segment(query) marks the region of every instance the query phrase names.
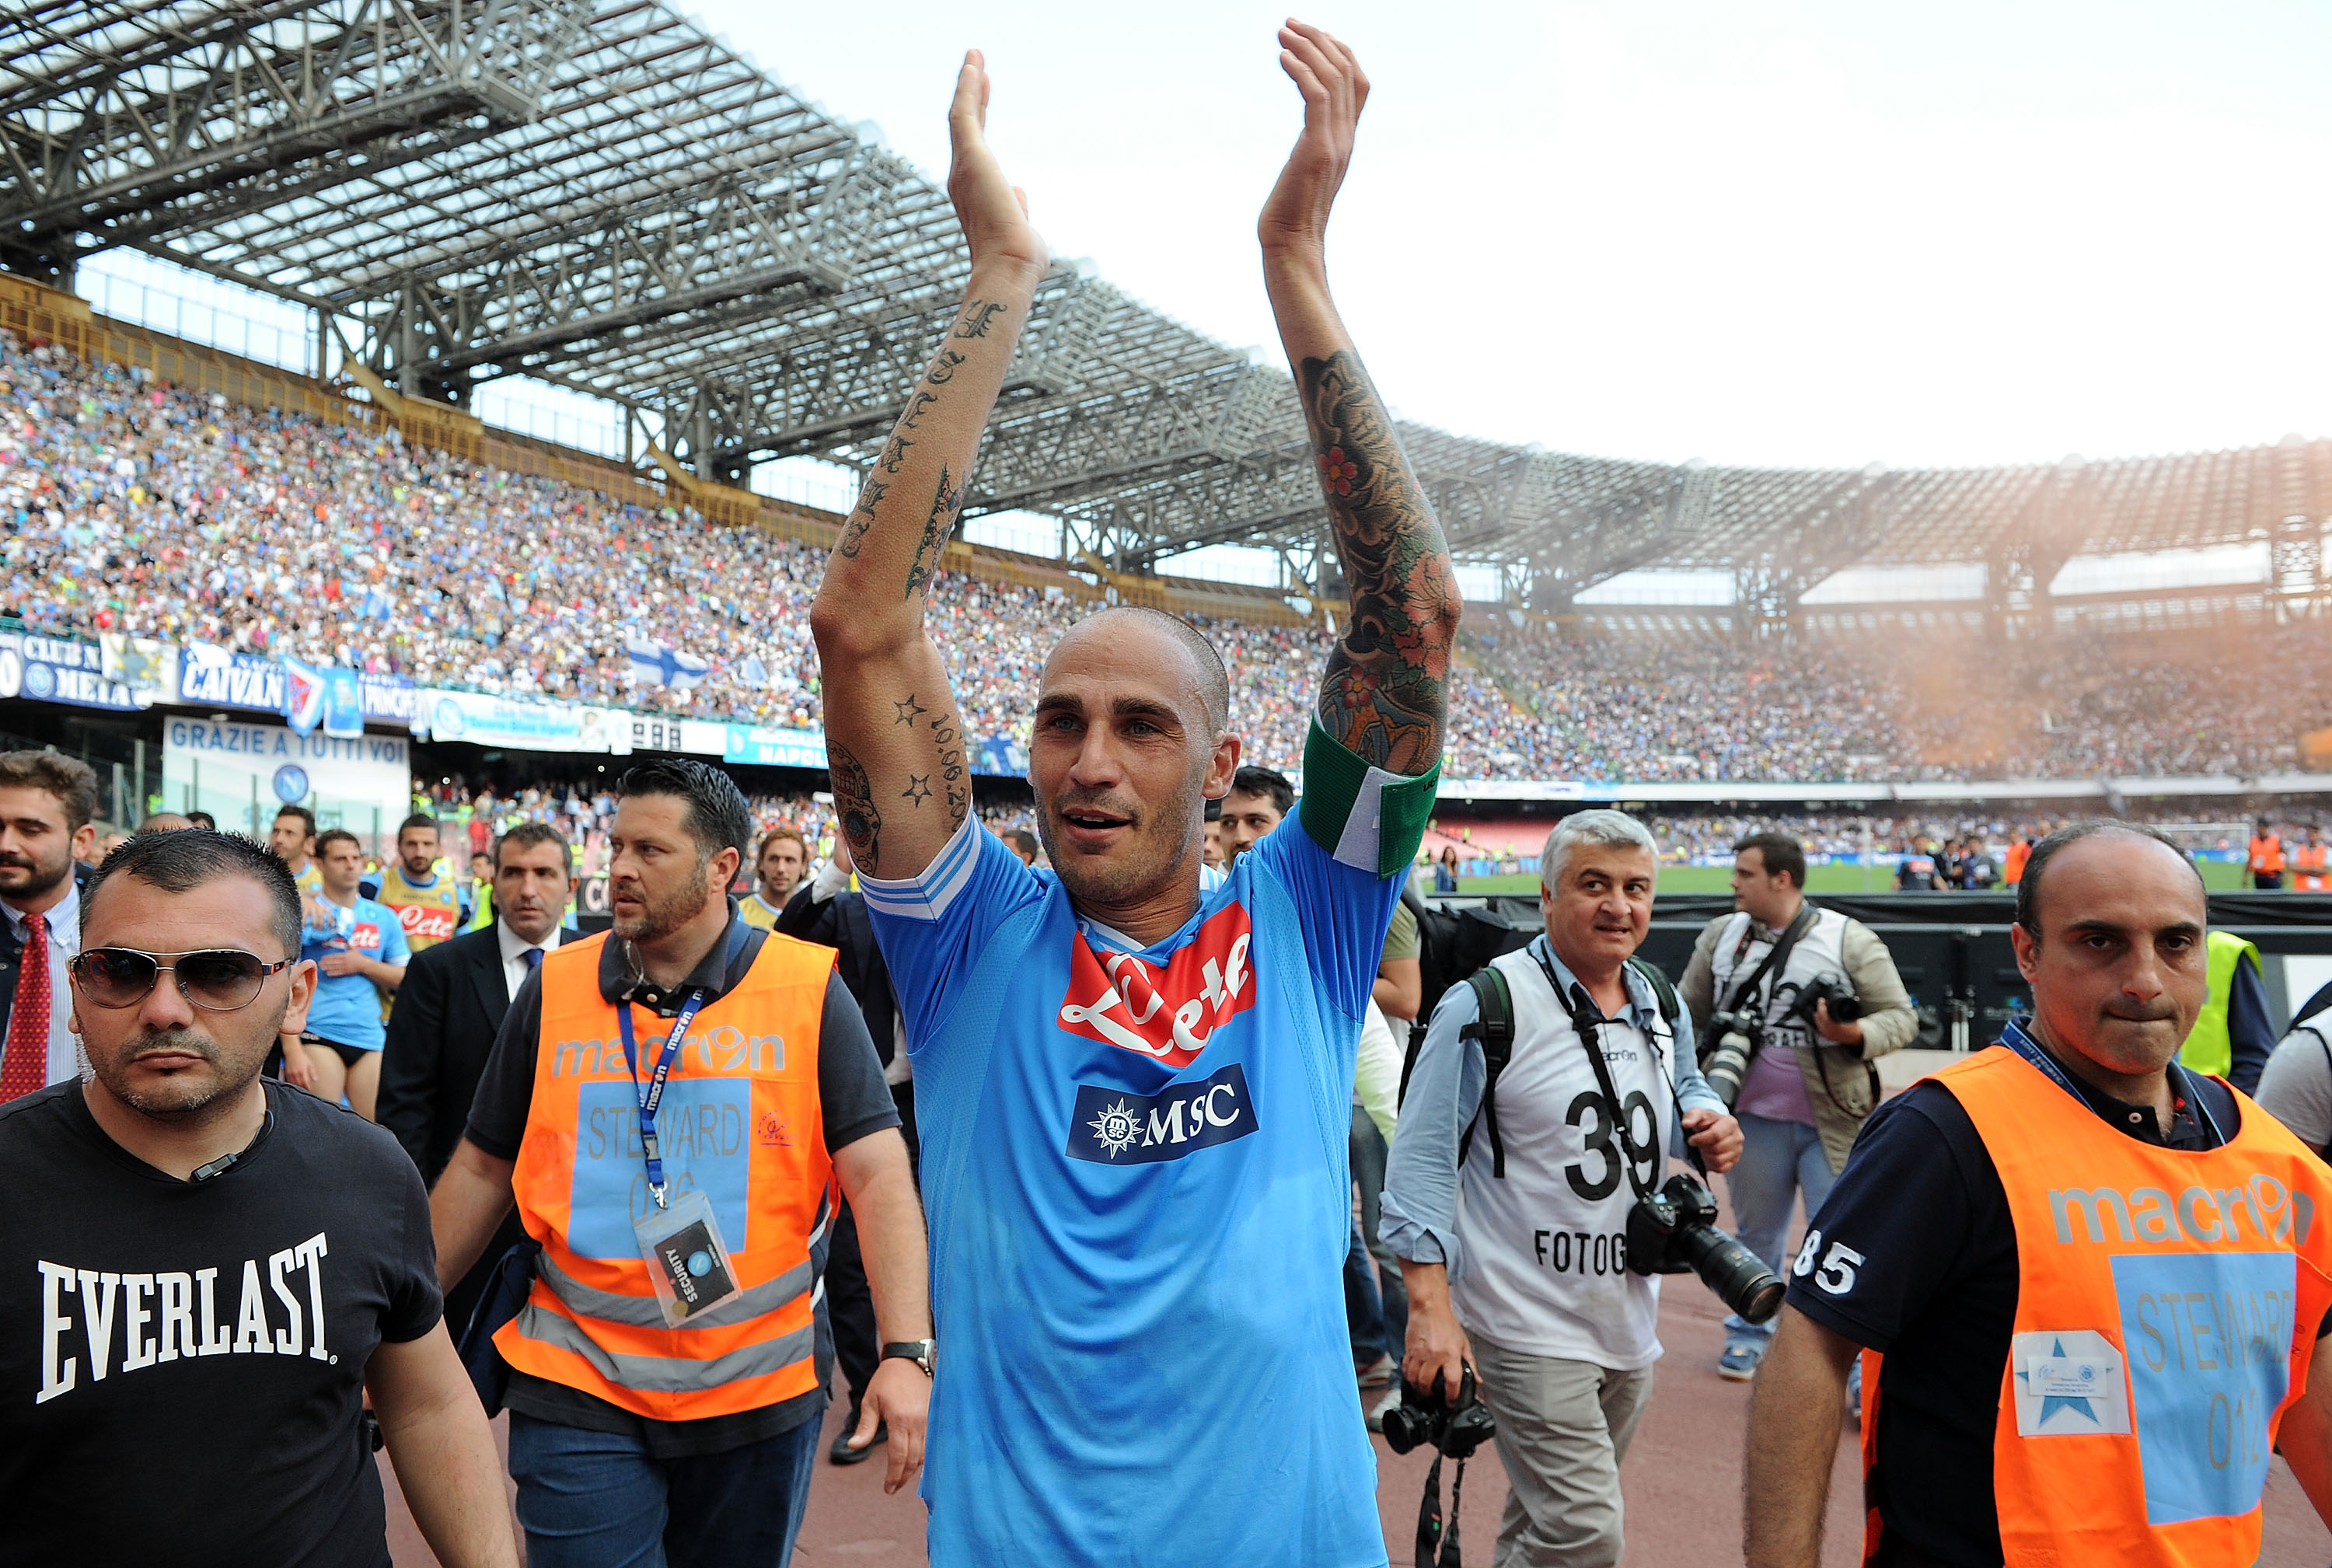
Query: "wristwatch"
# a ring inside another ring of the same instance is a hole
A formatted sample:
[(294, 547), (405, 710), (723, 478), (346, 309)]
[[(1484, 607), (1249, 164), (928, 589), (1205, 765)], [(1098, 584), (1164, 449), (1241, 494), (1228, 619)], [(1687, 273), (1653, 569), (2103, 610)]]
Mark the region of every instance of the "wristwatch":
[(915, 1341), (885, 1343), (882, 1347), (880, 1360), (903, 1359), (914, 1362), (928, 1377), (932, 1376), (935, 1341), (928, 1338)]

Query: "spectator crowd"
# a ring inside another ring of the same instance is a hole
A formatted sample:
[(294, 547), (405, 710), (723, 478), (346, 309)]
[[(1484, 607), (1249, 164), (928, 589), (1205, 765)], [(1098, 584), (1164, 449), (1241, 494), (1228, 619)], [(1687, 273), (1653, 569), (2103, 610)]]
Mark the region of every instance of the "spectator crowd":
[[(0, 608), (38, 632), (87, 636), (113, 631), (403, 674), (420, 684), (814, 730), (823, 716), (807, 610), (823, 571), (823, 551), (754, 530), (715, 530), (678, 511), (625, 502), (570, 484), (482, 467), (374, 432), (243, 406), (0, 335)], [(1840, 780), (2253, 773), (2301, 768), (2298, 737), (2332, 723), (2332, 639), (2307, 626), (2223, 637), (2179, 634), (2079, 636), (1996, 645), (1958, 632), (1918, 639), (1804, 639), (1771, 647), (1710, 639), (1569, 636), (1477, 613), (1451, 672), (1450, 778)], [(1041, 655), (1086, 607), (1055, 592), (974, 578), (935, 598), (932, 615), (970, 736), (1026, 742)], [(1203, 622), (1225, 656), (1248, 760), (1285, 768), (1300, 764), (1311, 700), (1332, 639), (1324, 628)], [(683, 686), (642, 675), (626, 648), (655, 642), (705, 661), (703, 677)]]

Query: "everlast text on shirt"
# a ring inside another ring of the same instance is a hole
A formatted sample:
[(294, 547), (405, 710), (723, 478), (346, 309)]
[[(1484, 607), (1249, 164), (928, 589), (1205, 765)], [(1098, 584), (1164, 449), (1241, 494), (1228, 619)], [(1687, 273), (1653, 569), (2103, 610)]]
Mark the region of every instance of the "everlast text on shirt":
[(69, 1262), (37, 1261), (42, 1297), (42, 1382), (34, 1402), (44, 1403), (94, 1382), (187, 1358), (239, 1354), (304, 1356), (330, 1365), (339, 1359), (326, 1346), (322, 1262), (329, 1253), (327, 1237), (321, 1232), (265, 1257), (186, 1271), (121, 1272), (81, 1268)]

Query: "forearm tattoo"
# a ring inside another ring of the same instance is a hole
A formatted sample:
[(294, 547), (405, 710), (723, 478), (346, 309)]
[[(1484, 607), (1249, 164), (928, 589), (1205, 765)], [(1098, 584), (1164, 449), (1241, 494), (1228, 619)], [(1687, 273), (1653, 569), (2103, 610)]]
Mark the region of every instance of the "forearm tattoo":
[(927, 588), (936, 571), (963, 502), (964, 486), (952, 481), (949, 470), (942, 466), (932, 502), (916, 553), (906, 576), (903, 597), (910, 598)]
[(1305, 359), (1298, 369), (1299, 390), (1313, 438), (1317, 465), (1350, 595), (1351, 622), (1325, 667), (1318, 712), (1324, 729), (1355, 754), (1392, 772), (1419, 775), (1438, 762), (1442, 748), (1448, 663), (1460, 606), (1446, 542), (1427, 500), (1410, 472), (1391, 424), (1356, 356), (1341, 350), (1324, 359)]
[(868, 772), (853, 753), (829, 738), (827, 743), (830, 778), (841, 831), (855, 865), (865, 874), (878, 875), (881, 814), (874, 802)]

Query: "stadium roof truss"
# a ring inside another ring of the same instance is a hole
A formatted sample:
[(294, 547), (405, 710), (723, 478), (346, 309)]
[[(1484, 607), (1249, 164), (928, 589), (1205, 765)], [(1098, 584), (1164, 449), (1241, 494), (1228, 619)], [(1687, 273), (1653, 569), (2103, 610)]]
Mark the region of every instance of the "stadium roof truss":
[[(756, 461), (808, 454), (863, 465), (876, 449), (963, 288), (967, 258), (943, 191), (909, 165), (655, 0), (29, 0), (0, 16), (0, 265), (61, 281), (93, 251), (130, 245), (316, 309), (348, 349), (403, 393), (460, 404), (483, 379), (524, 374), (611, 399), (661, 421), (667, 443), (702, 475), (734, 480)], [(1742, 601), (1778, 614), (1821, 578), (1849, 563), (1983, 562), (1999, 595), (2035, 597), (2069, 555), (2269, 540), (2279, 592), (2311, 600), (2322, 591), (2322, 526), (2332, 507), (2332, 442), (2059, 466), (1894, 472), (1726, 469), (1553, 454), (1406, 424), (1401, 435), (1461, 559), (1499, 565), (1546, 608), (1631, 569), (1717, 569), (1735, 573)], [(1048, 512), (1122, 570), (1216, 541), (1314, 551), (1325, 522), (1290, 379), (1133, 300), (1078, 265), (1059, 264), (1047, 281), (992, 426), (970, 509)]]

